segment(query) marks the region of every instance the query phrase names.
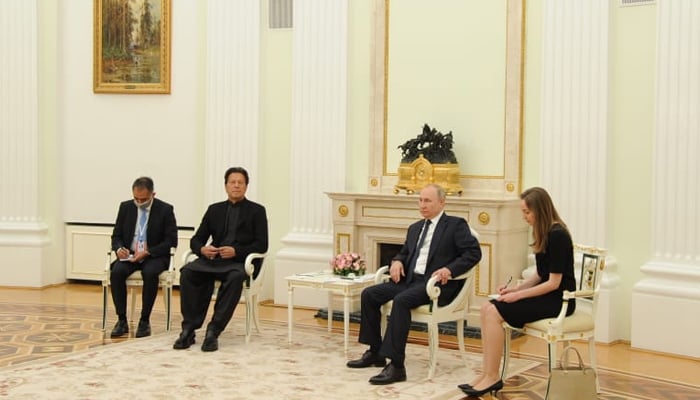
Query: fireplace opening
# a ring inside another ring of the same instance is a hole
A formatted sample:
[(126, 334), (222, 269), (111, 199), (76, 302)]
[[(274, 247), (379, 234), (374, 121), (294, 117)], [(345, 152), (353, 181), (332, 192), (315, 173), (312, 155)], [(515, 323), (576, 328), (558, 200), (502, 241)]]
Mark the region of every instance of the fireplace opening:
[(375, 270), (385, 265), (390, 265), (391, 261), (398, 253), (401, 250), (402, 246), (401, 244), (385, 243), (378, 243), (378, 252), (379, 256), (378, 259), (378, 263)]

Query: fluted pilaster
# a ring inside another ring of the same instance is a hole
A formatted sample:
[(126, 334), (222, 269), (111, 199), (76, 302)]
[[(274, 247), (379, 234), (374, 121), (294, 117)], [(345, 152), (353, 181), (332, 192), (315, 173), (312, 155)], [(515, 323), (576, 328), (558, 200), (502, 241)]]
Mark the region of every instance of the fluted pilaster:
[(39, 202), (39, 178), (40, 162), (39, 158), (38, 101), (38, 3), (34, 1), (8, 0), (0, 2), (0, 89), (0, 256), (4, 264), (13, 268), (0, 268), (0, 281), (3, 285), (39, 287), (45, 284), (45, 260), (41, 249), (48, 244), (48, 228), (41, 218)]
[[(697, 318), (684, 318), (680, 316), (697, 314), (697, 305), (700, 300), (700, 190), (700, 162), (697, 155), (700, 150), (700, 78), (697, 73), (700, 69), (700, 5), (692, 0), (658, 1), (657, 21), (658, 31), (657, 53), (658, 57), (656, 104), (656, 121), (653, 158), (652, 217), (652, 259), (640, 268), (646, 277), (634, 286), (632, 309), (632, 345), (635, 347), (680, 354), (692, 357), (700, 357), (700, 344), (696, 339), (700, 324)], [(655, 335), (647, 328), (651, 325), (675, 328), (664, 330), (664, 335)]]
[[(295, 0), (294, 5), (293, 43), (291, 155), (290, 176), (290, 231), (283, 239), (284, 247), (277, 255), (276, 270), (282, 271), (276, 279), (275, 301), (286, 303), (283, 275), (302, 270), (316, 270), (327, 267), (332, 251), (332, 219), (329, 210), (331, 202), (324, 192), (345, 190), (345, 153), (347, 106), (347, 29), (348, 9), (347, 0), (316, 1), (312, 0)], [(309, 303), (302, 299), (299, 304)]]
[(545, 4), (543, 58), (542, 99), (541, 176), (543, 186), (547, 188), (578, 242), (603, 247), (607, 244), (605, 224), (606, 218), (606, 190), (608, 115), (608, 81), (609, 1), (597, 0), (581, 2), (566, 2), (551, 0)]
[(292, 146), (291, 185), (292, 190), (290, 209), (292, 233), (331, 235), (332, 223), (328, 208), (331, 201), (324, 195), (324, 191), (344, 190), (345, 176), (345, 158), (347, 90), (347, 0), (324, 1), (296, 0), (294, 16), (292, 110)]
[(17, 0), (0, 2), (0, 55), (0, 96), (0, 160), (0, 221), (1, 225), (34, 223), (40, 220), (38, 205), (38, 127), (37, 26), (38, 11), (36, 2)]
[[(542, 94), (541, 185), (549, 191), (560, 213), (571, 230), (575, 243), (606, 247), (607, 195), (608, 110), (609, 18), (609, 1), (595, 0), (583, 2), (567, 2), (548, 0), (545, 5), (543, 40)], [(611, 342), (622, 338), (627, 321), (614, 315), (615, 305), (620, 303), (620, 281), (614, 256), (609, 256), (606, 270), (602, 280), (596, 325), (596, 341)]]
[[(261, 20), (259, 0), (209, 0), (207, 4), (206, 41), (206, 57), (204, 157), (205, 204), (219, 201), (225, 196), (223, 185), (224, 171), (231, 166), (241, 166), (247, 169), (254, 179), (260, 176), (259, 171), (260, 83), (260, 26)], [(248, 194), (249, 198), (256, 199), (257, 185), (251, 185)]]

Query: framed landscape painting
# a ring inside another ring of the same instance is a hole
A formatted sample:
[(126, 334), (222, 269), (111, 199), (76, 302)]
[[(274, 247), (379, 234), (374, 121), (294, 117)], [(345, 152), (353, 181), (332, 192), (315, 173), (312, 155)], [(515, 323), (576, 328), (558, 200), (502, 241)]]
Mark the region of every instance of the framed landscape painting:
[(171, 0), (94, 0), (94, 66), (93, 87), (94, 93), (144, 93), (165, 94), (170, 93), (170, 62), (171, 34), (170, 30)]

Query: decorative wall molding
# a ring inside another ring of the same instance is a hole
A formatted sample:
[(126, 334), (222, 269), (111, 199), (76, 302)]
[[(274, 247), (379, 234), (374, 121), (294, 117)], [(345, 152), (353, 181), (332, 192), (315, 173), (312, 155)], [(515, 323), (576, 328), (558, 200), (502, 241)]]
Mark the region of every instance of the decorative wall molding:
[(6, 246), (21, 247), (41, 247), (49, 244), (48, 227), (45, 223), (39, 222), (0, 222), (0, 247)]

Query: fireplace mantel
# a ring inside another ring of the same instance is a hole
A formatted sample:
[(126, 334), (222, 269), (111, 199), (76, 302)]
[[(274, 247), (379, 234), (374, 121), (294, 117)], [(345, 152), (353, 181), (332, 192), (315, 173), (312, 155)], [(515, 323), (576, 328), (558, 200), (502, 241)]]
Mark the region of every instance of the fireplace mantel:
[[(476, 278), (470, 298), (469, 326), (478, 326), (480, 306), (495, 289), (512, 277), (517, 280), (527, 266), (528, 227), (521, 215), (518, 199), (454, 197), (449, 196), (444, 210), (448, 214), (465, 218), (472, 229), (478, 232), (483, 258), (477, 267)], [(405, 195), (353, 193), (326, 193), (332, 201), (333, 225), (333, 245), (335, 253), (351, 251), (361, 253), (366, 261), (369, 272), (375, 271), (378, 266), (380, 244), (403, 244), (408, 226), (420, 218), (417, 195)]]

